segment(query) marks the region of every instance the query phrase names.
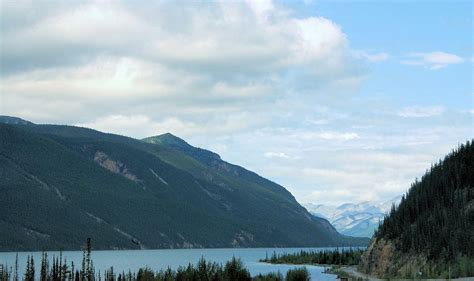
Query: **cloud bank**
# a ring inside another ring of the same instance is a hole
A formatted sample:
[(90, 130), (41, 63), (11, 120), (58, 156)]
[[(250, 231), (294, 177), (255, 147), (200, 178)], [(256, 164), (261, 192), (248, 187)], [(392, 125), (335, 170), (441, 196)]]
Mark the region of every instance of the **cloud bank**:
[[(192, 143), (218, 152), (225, 159), (247, 167), (286, 186), (303, 202), (318, 202), (330, 200), (334, 203), (349, 201), (388, 199), (405, 191), (411, 181), (428, 167), (431, 162), (445, 153), (471, 132), (465, 114), (460, 117), (440, 105), (426, 106), (392, 106), (361, 97), (358, 92), (370, 75), (368, 64), (389, 62), (391, 56), (384, 51), (352, 49), (348, 36), (337, 22), (319, 15), (300, 15), (291, 9), (269, 1), (225, 2), (175, 2), (79, 1), (70, 2), (2, 1), (0, 12), (0, 114), (17, 116), (39, 123), (73, 124), (139, 138), (170, 132), (185, 138)], [(462, 58), (443, 52), (409, 54), (405, 63), (435, 69), (462, 62)], [(442, 115), (464, 118), (456, 128), (432, 118)]]

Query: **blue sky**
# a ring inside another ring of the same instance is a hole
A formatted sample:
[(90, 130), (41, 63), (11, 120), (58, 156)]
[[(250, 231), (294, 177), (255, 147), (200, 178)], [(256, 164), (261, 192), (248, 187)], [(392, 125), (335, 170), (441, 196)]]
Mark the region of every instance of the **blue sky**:
[(329, 18), (340, 25), (349, 38), (351, 48), (376, 52), (384, 52), (389, 54), (390, 58), (384, 63), (371, 66), (370, 78), (365, 82), (361, 91), (364, 95), (379, 94), (403, 105), (409, 105), (416, 103), (422, 105), (429, 105), (433, 103), (442, 103), (447, 106), (471, 108), (472, 104), (472, 64), (466, 63), (461, 63), (439, 71), (420, 71), (419, 69), (400, 64), (407, 54), (417, 52), (429, 52), (437, 50), (461, 56), (467, 61), (472, 60), (473, 22), (472, 16), (473, 10), (472, 1), (315, 1), (309, 4), (301, 3), (293, 7), (299, 15), (305, 16), (315, 14)]
[(334, 203), (387, 200), (406, 191), (412, 181), (457, 145), (473, 137), (474, 96), (473, 92), (473, 4), (469, 1), (291, 1), (181, 2), (76, 1), (72, 3), (49, 1), (22, 2), (3, 0), (0, 6), (0, 67), (0, 114), (17, 116), (39, 123), (73, 124), (139, 138), (169, 132), (182, 137), (192, 144), (218, 152), (224, 159), (248, 168), (287, 187), (301, 203)]

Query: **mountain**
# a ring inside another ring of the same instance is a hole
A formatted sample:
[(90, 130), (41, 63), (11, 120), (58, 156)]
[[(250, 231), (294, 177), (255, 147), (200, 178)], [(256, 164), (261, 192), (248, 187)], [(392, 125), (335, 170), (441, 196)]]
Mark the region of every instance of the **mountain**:
[(397, 206), (401, 199), (400, 195), (388, 201), (380, 202), (346, 203), (339, 206), (326, 205), (322, 204), (315, 204), (309, 203), (304, 205), (309, 212), (316, 216), (327, 219), (337, 230), (339, 232), (345, 235), (357, 237), (372, 237), (380, 222), (384, 220), (384, 216), (390, 209), (393, 204)]
[(0, 115), (0, 123), (6, 124), (17, 125), (33, 125), (33, 123), (17, 117), (13, 117), (9, 116)]
[(354, 238), (339, 234), (327, 220), (315, 217), (306, 211), (285, 188), (241, 167), (225, 162), (215, 153), (191, 146), (183, 140), (170, 134), (139, 140), (80, 127), (51, 125), (36, 125), (30, 122), (0, 124), (0, 229), (0, 251), (57, 249), (78, 250), (87, 237), (93, 238), (95, 249), (176, 248), (217, 247), (281, 247), (367, 245), (368, 239)]
[(402, 198), (398, 207), (392, 209), (376, 232), (359, 266), (362, 271), (379, 277), (416, 278), (440, 278), (474, 276), (474, 146), (472, 141), (461, 145), (441, 161), (431, 167), (421, 179), (414, 182), (406, 195)]

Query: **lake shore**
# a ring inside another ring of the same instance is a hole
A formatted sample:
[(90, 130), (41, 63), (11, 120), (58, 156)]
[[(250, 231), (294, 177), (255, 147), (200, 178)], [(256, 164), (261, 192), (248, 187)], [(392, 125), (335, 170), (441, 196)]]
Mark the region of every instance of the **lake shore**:
[[(252, 276), (274, 272), (279, 272), (284, 275), (291, 269), (303, 267), (305, 265), (287, 265), (283, 264), (279, 265), (268, 264), (259, 262), (259, 259), (265, 256), (267, 252), (287, 253), (298, 252), (302, 250), (315, 250), (333, 249), (331, 248), (231, 248), (227, 249), (199, 249), (133, 250), (107, 251), (97, 250), (92, 252), (92, 258), (94, 262), (94, 266), (97, 272), (107, 270), (113, 265), (114, 272), (137, 272), (140, 268), (147, 267), (156, 271), (169, 267), (174, 270), (181, 266), (187, 266), (189, 263), (196, 264), (203, 256), (206, 260), (223, 264), (234, 257), (240, 258)], [(329, 281), (336, 281), (336, 275), (323, 273), (325, 267), (315, 266), (305, 266), (308, 270), (311, 276), (312, 280)], [(40, 272), (40, 264), (42, 252), (19, 252), (19, 272), (22, 277), (24, 272), (27, 256), (34, 256), (35, 261), (36, 271)], [(76, 265), (80, 265), (82, 261), (82, 251), (66, 251), (62, 253), (62, 257), (67, 259), (68, 263), (72, 262)], [(0, 252), (0, 264), (7, 264), (9, 268), (15, 264), (15, 260), (16, 252)], [(61, 253), (56, 252), (48, 252), (48, 257), (58, 257)]]
[[(369, 275), (358, 271), (356, 267), (357, 266), (341, 266), (340, 270), (347, 273), (347, 274), (353, 278), (357, 279), (358, 278), (362, 278), (363, 280), (374, 281), (395, 280), (402, 281), (406, 281), (413, 280), (415, 279), (395, 278), (380, 278)], [(432, 281), (448, 280), (463, 281), (474, 281), (474, 277), (464, 277), (462, 278), (453, 278), (449, 279), (445, 278), (432, 279), (424, 279), (420, 278), (415, 280)]]

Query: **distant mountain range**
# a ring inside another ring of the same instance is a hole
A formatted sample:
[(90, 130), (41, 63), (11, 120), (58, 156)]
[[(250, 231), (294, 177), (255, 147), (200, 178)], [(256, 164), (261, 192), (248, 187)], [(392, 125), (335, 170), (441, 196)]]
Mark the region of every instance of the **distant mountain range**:
[(388, 201), (382, 202), (347, 203), (337, 206), (318, 204), (304, 204), (307, 210), (314, 215), (326, 219), (341, 233), (349, 236), (360, 237), (372, 237), (380, 222), (383, 221), (384, 215), (390, 211), (392, 205), (398, 205), (401, 199), (400, 195)]
[(285, 188), (250, 171), (222, 160), (219, 155), (210, 151), (192, 146), (171, 133), (140, 140), (78, 127), (57, 125), (39, 125), (14, 117), (0, 116), (0, 251), (39, 250), (78, 250), (88, 236), (93, 238), (95, 249), (175, 248), (224, 247), (290, 247), (367, 245), (368, 239), (355, 238), (342, 235), (325, 219), (312, 216)]

